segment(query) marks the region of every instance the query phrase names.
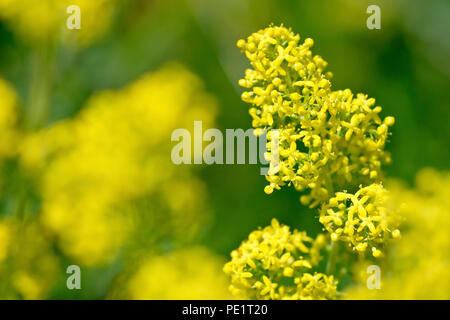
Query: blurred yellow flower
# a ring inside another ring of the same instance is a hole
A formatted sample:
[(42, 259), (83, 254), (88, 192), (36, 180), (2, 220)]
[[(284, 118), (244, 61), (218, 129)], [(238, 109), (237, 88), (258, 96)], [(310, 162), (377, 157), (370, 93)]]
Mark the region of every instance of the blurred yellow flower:
[(194, 247), (192, 248), (184, 249), (163, 255), (150, 256), (142, 261), (131, 274), (124, 285), (110, 298), (141, 299), (175, 299), (180, 300), (187, 299), (191, 300), (204, 299), (214, 299), (212, 300), (231, 299), (227, 289), (227, 280), (221, 269), (223, 262), (221, 258), (213, 254), (206, 249), (201, 247)]
[(0, 223), (0, 263), (7, 257), (8, 251), (10, 245), (11, 237), (9, 228), (6, 224), (2, 223), (1, 225)]
[[(109, 25), (114, 8), (117, 2), (116, 0), (0, 0), (0, 19), (5, 19), (19, 35), (35, 44), (44, 43), (48, 43), (61, 38), (65, 43), (76, 46), (80, 45), (82, 46), (87, 45), (105, 33)], [(69, 30), (66, 25), (66, 21), (71, 14), (67, 12), (67, 7), (71, 5), (76, 5), (80, 8), (81, 14), (81, 28), (76, 30)]]
[(215, 99), (205, 92), (200, 79), (180, 65), (171, 64), (158, 71), (144, 75), (140, 79), (120, 90), (103, 92), (94, 96), (74, 119), (64, 121), (29, 137), (22, 147), (22, 163), (28, 168), (37, 172), (44, 171), (41, 177), (42, 209), (42, 222), (56, 234), (61, 246), (68, 255), (80, 260), (83, 264), (95, 264), (108, 261), (113, 258), (126, 239), (130, 231), (144, 226), (155, 234), (167, 232), (180, 238), (188, 238), (204, 221), (207, 216), (204, 200), (206, 194), (202, 182), (195, 178), (190, 168), (174, 165), (170, 158), (170, 139), (172, 131), (178, 128), (190, 128), (195, 120), (201, 119), (205, 126), (212, 126), (215, 116)]

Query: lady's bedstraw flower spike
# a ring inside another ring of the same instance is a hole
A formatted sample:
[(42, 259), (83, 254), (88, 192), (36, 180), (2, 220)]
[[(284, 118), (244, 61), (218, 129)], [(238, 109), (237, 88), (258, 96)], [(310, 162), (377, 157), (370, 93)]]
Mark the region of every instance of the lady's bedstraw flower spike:
[(0, 76), (0, 140), (0, 160), (13, 156), (17, 151), (17, 147), (20, 136), (18, 128), (18, 96), (12, 87)]
[(320, 251), (327, 245), (327, 239), (325, 235), (320, 235), (315, 239), (308, 237), (306, 232), (290, 231), (288, 226), (280, 225), (277, 220), (273, 219), (271, 225), (253, 232), (249, 236), (247, 240), (243, 242), (239, 248), (231, 253), (232, 260), (224, 266), (224, 272), (231, 277), (230, 290), (235, 297), (246, 299), (331, 299), (336, 297), (336, 282), (333, 277), (313, 272), (313, 268), (317, 266), (321, 260)]
[(322, 206), (319, 220), (331, 234), (331, 240), (336, 241), (341, 240), (350, 243), (353, 248), (360, 252), (370, 251), (374, 257), (378, 257), (382, 256), (381, 246), (389, 239), (400, 237), (400, 232), (397, 228), (400, 223), (400, 218), (397, 213), (389, 209), (387, 197), (387, 192), (380, 184), (372, 184), (367, 187), (361, 188), (354, 194), (343, 192), (338, 192), (327, 203)]
[(375, 100), (363, 94), (354, 95), (349, 89), (336, 91), (331, 90), (331, 73), (325, 71), (327, 64), (322, 57), (312, 54), (310, 49), (314, 43), (312, 39), (307, 39), (300, 44), (300, 36), (285, 27), (271, 26), (237, 42), (237, 46), (245, 53), (253, 68), (246, 70), (244, 79), (239, 80), (239, 85), (247, 89), (242, 95), (242, 100), (253, 105), (249, 111), (253, 119), (252, 124), (255, 128), (267, 129), (269, 141), (271, 129), (278, 129), (280, 133), (279, 138), (280, 170), (276, 173), (266, 176), (269, 184), (265, 189), (266, 193), (270, 193), (284, 185), (293, 185), (299, 192), (309, 188), (310, 194), (302, 197), (302, 202), (313, 207), (327, 200), (334, 192), (330, 180), (338, 190), (348, 185), (367, 184), (378, 181), (381, 175), (381, 164), (390, 161), (390, 157), (383, 149), (388, 136), (388, 127), (394, 124), (394, 118), (388, 117), (383, 121), (380, 117), (381, 107), (375, 105)]

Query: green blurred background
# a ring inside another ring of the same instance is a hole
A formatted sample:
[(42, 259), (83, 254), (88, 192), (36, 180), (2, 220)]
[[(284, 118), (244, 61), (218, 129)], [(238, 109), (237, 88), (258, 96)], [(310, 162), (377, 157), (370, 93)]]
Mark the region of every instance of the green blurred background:
[[(47, 124), (76, 115), (88, 97), (99, 90), (120, 88), (146, 72), (156, 70), (167, 61), (179, 61), (202, 78), (208, 91), (217, 97), (220, 107), (217, 120), (218, 128), (223, 131), (227, 128), (250, 128), (251, 122), (247, 105), (240, 100), (241, 89), (237, 85), (249, 63), (235, 46), (237, 40), (273, 23), (290, 27), (303, 38), (312, 37), (315, 41), (313, 52), (324, 57), (334, 75), (333, 89), (349, 88), (355, 92), (364, 92), (375, 98), (382, 107), (384, 116), (393, 115), (396, 119), (391, 140), (387, 147), (391, 151), (393, 162), (386, 170), (388, 177), (398, 177), (411, 183), (416, 172), (422, 167), (430, 166), (440, 169), (449, 169), (450, 107), (450, 37), (450, 2), (445, 0), (416, 1), (338, 0), (297, 1), (280, 0), (131, 0), (122, 2), (107, 34), (87, 49), (76, 51), (66, 48), (58, 49), (51, 99), (51, 106)], [(213, 211), (213, 218), (199, 242), (225, 257), (255, 228), (269, 224), (272, 217), (277, 217), (281, 222), (313, 234), (321, 230), (314, 211), (304, 207), (298, 201), (299, 195), (294, 189), (285, 189), (268, 196), (264, 193), (265, 179), (259, 175), (260, 165), (212, 165), (201, 168), (201, 176), (208, 186), (210, 205)], [(0, 22), (0, 74), (14, 85), (22, 99), (27, 100), (28, 84), (33, 50), (14, 35), (6, 25)], [(89, 271), (87, 277), (92, 277), (94, 285), (80, 293), (62, 290), (54, 296), (92, 298), (103, 297), (109, 280), (115, 273), (114, 265), (104, 269)], [(366, 26), (367, 6), (375, 3), (381, 7), (381, 30), (369, 30)]]

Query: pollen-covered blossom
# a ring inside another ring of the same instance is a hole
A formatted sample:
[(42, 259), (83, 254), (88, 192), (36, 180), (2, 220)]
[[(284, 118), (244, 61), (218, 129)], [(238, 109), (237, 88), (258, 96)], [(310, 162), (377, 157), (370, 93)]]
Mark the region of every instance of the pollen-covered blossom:
[[(438, 171), (430, 168), (420, 170), (416, 177), (415, 188), (411, 188), (402, 182), (398, 181), (388, 181), (387, 185), (393, 205), (397, 207), (400, 213), (404, 218), (402, 232), (402, 239), (390, 247), (381, 261), (381, 290), (367, 290), (366, 281), (368, 275), (365, 268), (360, 272), (366, 276), (360, 286), (350, 286), (344, 293), (345, 298), (354, 299), (450, 299), (450, 236), (450, 197), (450, 173)], [(390, 270), (384, 273), (383, 270)]]
[(110, 294), (110, 298), (115, 299), (157, 299), (161, 300), (172, 299), (215, 299), (230, 299), (231, 297), (227, 289), (227, 280), (224, 274), (221, 272), (222, 258), (212, 253), (208, 250), (202, 247), (190, 247), (192, 248), (181, 249), (167, 254), (161, 255), (156, 254), (144, 259), (139, 263), (133, 262), (132, 270), (119, 277), (118, 284)]
[(19, 136), (17, 129), (17, 107), (18, 99), (16, 94), (13, 88), (4, 80), (0, 77), (0, 160), (6, 157), (14, 155), (17, 151), (16, 148)]
[(309, 237), (306, 233), (295, 230), (291, 232), (288, 226), (280, 225), (277, 220), (273, 219), (271, 225), (253, 232), (249, 235), (248, 240), (244, 241), (239, 248), (231, 252), (231, 261), (224, 266), (224, 272), (231, 277), (230, 290), (235, 297), (246, 299), (330, 299), (336, 297), (336, 287), (337, 283), (332, 276), (314, 272), (313, 268), (317, 266), (321, 259), (320, 251), (327, 245), (326, 236), (320, 235), (315, 239)]
[(364, 94), (353, 94), (349, 89), (332, 91), (330, 80), (333, 74), (325, 71), (327, 64), (322, 57), (312, 54), (313, 39), (308, 38), (301, 44), (299, 35), (284, 27), (272, 26), (253, 34), (245, 40), (239, 40), (237, 46), (245, 53), (253, 68), (246, 70), (244, 79), (239, 80), (239, 84), (248, 90), (242, 93), (242, 100), (253, 105), (250, 109), (254, 128), (268, 130), (268, 140), (272, 139), (271, 129), (279, 129), (279, 151), (280, 163), (277, 171), (272, 170), (267, 177), (269, 184), (265, 189), (266, 193), (270, 193), (286, 184), (293, 185), (299, 192), (309, 188), (311, 194), (302, 196), (302, 203), (316, 206), (326, 200), (334, 193), (333, 189), (342, 190), (349, 185), (356, 186), (361, 183), (367, 184), (380, 180), (382, 163), (391, 161), (389, 155), (383, 150), (388, 136), (388, 127), (394, 124), (394, 117), (380, 118), (381, 107), (375, 105), (375, 100)]
[[(61, 38), (66, 44), (87, 45), (105, 33), (110, 23), (112, 13), (116, 4), (117, 0), (0, 0), (0, 19), (6, 20), (19, 35), (33, 43), (38, 45), (56, 40)], [(66, 25), (67, 20), (74, 12), (67, 12), (67, 8), (72, 5), (77, 5), (80, 9), (80, 29), (69, 30)]]
[(12, 218), (0, 219), (0, 299), (41, 299), (46, 297), (46, 295), (52, 287), (57, 277), (59, 268), (58, 261), (54, 252), (50, 241), (42, 231), (39, 225), (36, 221), (19, 222), (18, 220)]
[[(120, 90), (103, 92), (94, 96), (76, 117), (58, 123), (27, 138), (22, 147), (22, 164), (36, 175), (40, 188), (42, 200), (42, 220), (45, 227), (55, 234), (60, 246), (67, 255), (86, 265), (102, 263), (111, 260), (128, 239), (138, 245), (148, 245), (164, 235), (166, 241), (176, 239), (183, 242), (192, 238), (208, 217), (208, 209), (205, 204), (206, 190), (204, 185), (187, 166), (175, 166), (170, 159), (170, 136), (174, 129), (181, 128), (191, 128), (194, 120), (202, 120), (205, 127), (213, 126), (215, 114), (215, 99), (205, 91), (200, 79), (180, 65), (173, 64), (143, 76), (138, 80)], [(137, 238), (127, 239), (129, 234)]]
[(330, 198), (329, 202), (322, 206), (319, 220), (330, 234), (333, 241), (341, 240), (349, 243), (351, 247), (360, 252), (371, 251), (374, 257), (379, 257), (383, 254), (380, 248), (390, 239), (400, 237), (400, 232), (397, 228), (400, 223), (400, 216), (388, 205), (388, 191), (379, 184), (372, 184), (366, 187), (362, 187), (354, 194), (343, 192), (337, 192), (334, 197)]

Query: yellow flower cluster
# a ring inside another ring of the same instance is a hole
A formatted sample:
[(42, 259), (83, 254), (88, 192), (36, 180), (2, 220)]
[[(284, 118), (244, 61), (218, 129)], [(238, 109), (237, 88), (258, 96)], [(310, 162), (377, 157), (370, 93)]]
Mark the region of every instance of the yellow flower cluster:
[(23, 145), (22, 162), (25, 166), (39, 173), (44, 172), (40, 178), (42, 198), (42, 220), (44, 225), (55, 233), (65, 253), (85, 264), (94, 264), (108, 261), (113, 257), (126, 239), (129, 232), (145, 225), (150, 235), (135, 234), (143, 241), (149, 241), (150, 236), (167, 232), (181, 239), (186, 238), (203, 223), (208, 213), (204, 205), (205, 189), (201, 181), (195, 178), (189, 168), (175, 165), (171, 162), (169, 144), (171, 133), (177, 128), (190, 128), (194, 120), (202, 119), (205, 126), (212, 126), (215, 115), (215, 99), (206, 93), (199, 78), (178, 64), (173, 64), (153, 73), (148, 74), (121, 90), (100, 93), (93, 97), (76, 117), (62, 122), (33, 135)]
[(301, 44), (299, 35), (284, 27), (272, 26), (253, 34), (246, 40), (239, 40), (237, 46), (245, 53), (253, 68), (246, 70), (244, 79), (238, 81), (241, 86), (249, 90), (242, 93), (242, 100), (253, 105), (249, 112), (253, 119), (252, 125), (255, 129), (268, 129), (268, 139), (272, 139), (271, 129), (279, 129), (279, 151), (280, 163), (277, 171), (270, 171), (266, 178), (270, 184), (265, 188), (266, 193), (271, 193), (285, 184), (292, 185), (298, 190), (310, 189), (310, 194), (302, 197), (302, 203), (316, 206), (326, 200), (334, 193), (332, 183), (337, 190), (343, 190), (345, 186), (352, 185), (356, 186), (360, 183), (368, 184), (380, 178), (382, 163), (390, 161), (389, 155), (383, 150), (388, 136), (388, 127), (394, 124), (394, 117), (387, 117), (382, 121), (379, 115), (381, 107), (375, 105), (375, 100), (363, 94), (354, 95), (349, 89), (332, 91), (330, 81), (332, 74), (325, 71), (327, 64), (322, 57), (312, 54), (313, 39), (308, 38)]
[(6, 81), (0, 78), (0, 140), (0, 160), (6, 157), (12, 156), (17, 152), (16, 148), (19, 137), (19, 134), (16, 127), (17, 125), (17, 108), (18, 98), (15, 92), (9, 85)]
[(321, 208), (319, 221), (323, 224), (328, 232), (330, 232), (332, 241), (336, 241), (341, 240), (349, 243), (353, 249), (359, 252), (371, 250), (373, 257), (379, 257), (383, 254), (379, 247), (384, 244), (391, 238), (400, 238), (400, 232), (397, 228), (400, 223), (400, 216), (393, 210), (389, 208), (388, 199), (388, 192), (381, 184), (372, 184), (366, 187), (361, 187), (354, 195), (346, 192), (338, 192), (325, 204)]
[[(35, 44), (51, 42), (60, 38), (66, 43), (80, 45), (84, 46), (90, 43), (106, 32), (117, 0), (0, 0), (0, 19), (5, 19), (21, 36)], [(81, 18), (81, 29), (69, 30), (66, 25), (67, 20), (71, 14), (67, 12), (67, 8), (71, 5), (76, 5), (80, 8)]]
[(4, 219), (0, 221), (0, 278), (2, 279), (0, 283), (0, 299), (15, 299), (19, 298), (28, 299), (43, 299), (52, 287), (57, 276), (59, 268), (57, 259), (52, 251), (52, 247), (50, 242), (42, 232), (42, 230), (36, 222), (20, 223), (13, 219)]
[(320, 251), (326, 246), (327, 240), (324, 235), (320, 235), (315, 239), (307, 236), (306, 232), (290, 231), (288, 226), (280, 225), (277, 220), (273, 219), (271, 225), (253, 232), (249, 235), (248, 240), (244, 241), (239, 248), (231, 253), (232, 260), (224, 266), (224, 272), (231, 277), (230, 290), (235, 297), (246, 299), (326, 299), (335, 298), (337, 281), (331, 276), (319, 273), (311, 273), (312, 268), (318, 265), (321, 259)]
[(346, 298), (353, 299), (450, 299), (450, 259), (448, 254), (450, 250), (450, 200), (448, 196), (450, 192), (450, 172), (439, 172), (430, 168), (420, 170), (416, 177), (416, 188), (411, 189), (398, 181), (388, 182), (392, 200), (399, 209), (401, 215), (405, 217), (401, 240), (387, 252), (384, 263), (390, 270), (381, 274), (381, 290), (368, 290), (363, 282), (362, 286), (349, 288), (346, 292)]
[(110, 298), (115, 299), (160, 299), (164, 300), (169, 299), (195, 299), (210, 299), (212, 300), (231, 299), (227, 289), (227, 280), (224, 274), (220, 272), (222, 263), (222, 259), (202, 247), (194, 247), (181, 250), (165, 255), (160, 255), (152, 256), (139, 263), (137, 267), (126, 280), (122, 279), (125, 283), (116, 288)]

